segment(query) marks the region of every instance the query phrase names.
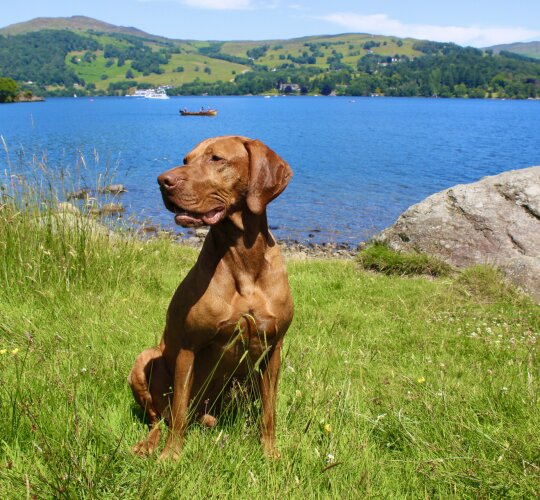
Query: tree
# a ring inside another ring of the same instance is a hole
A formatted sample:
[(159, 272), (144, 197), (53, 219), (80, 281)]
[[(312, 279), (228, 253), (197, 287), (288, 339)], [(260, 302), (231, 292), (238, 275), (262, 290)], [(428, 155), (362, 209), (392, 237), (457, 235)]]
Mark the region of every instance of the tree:
[(125, 78), (128, 79), (133, 79), (134, 77), (133, 71), (130, 69), (128, 69), (125, 75)]
[(324, 83), (321, 89), (320, 93), (323, 95), (330, 95), (333, 89), (331, 85), (328, 83)]
[(0, 103), (5, 102), (13, 102), (18, 92), (18, 88), (16, 83), (13, 79), (9, 78), (0, 78)]

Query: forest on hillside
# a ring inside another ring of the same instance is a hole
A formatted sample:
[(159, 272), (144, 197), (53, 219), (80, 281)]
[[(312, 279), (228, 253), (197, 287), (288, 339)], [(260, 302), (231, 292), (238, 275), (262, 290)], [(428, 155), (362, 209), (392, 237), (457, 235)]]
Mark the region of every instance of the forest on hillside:
[(216, 95), (260, 94), (275, 89), (282, 89), (285, 93), (292, 92), (294, 87), (286, 83), (297, 85), (301, 94), (328, 94), (363, 96), (376, 94), (389, 96), (460, 97), (540, 98), (540, 61), (507, 52), (498, 54), (469, 47), (433, 42), (419, 42), (412, 46), (424, 55), (414, 58), (403, 56), (382, 56), (370, 53), (359, 58), (357, 66), (352, 68), (339, 62), (341, 58), (337, 52), (327, 69), (287, 61), (273, 71), (255, 66), (253, 71), (238, 75), (234, 82), (219, 82), (212, 84), (196, 81), (174, 89), (169, 93), (193, 95), (205, 93)]
[(115, 33), (107, 34), (108, 43), (99, 43), (99, 32), (92, 36), (86, 36), (67, 30), (43, 30), (14, 36), (0, 36), (0, 76), (9, 77), (20, 82), (31, 81), (42, 87), (57, 85), (68, 88), (76, 84), (86, 87), (86, 82), (78, 76), (75, 71), (66, 64), (66, 56), (71, 52), (83, 52), (82, 57), (72, 56), (72, 61), (76, 63), (80, 59), (90, 62), (96, 58), (96, 51), (101, 50), (110, 63), (120, 67), (130, 60), (130, 66), (145, 75), (162, 73), (160, 65), (168, 63), (169, 56), (177, 50), (173, 44), (165, 44), (157, 50), (153, 50), (140, 38), (135, 36)]
[[(280, 47), (262, 43), (248, 49), (242, 54), (231, 54), (223, 50), (224, 42), (203, 43), (190, 47), (194, 57), (245, 66), (246, 70), (227, 80), (210, 81), (211, 68), (207, 67), (189, 81), (168, 90), (170, 95), (238, 95), (272, 93), (359, 95), (464, 97), (533, 98), (540, 98), (540, 61), (508, 52), (496, 53), (449, 43), (415, 41), (409, 54), (382, 55), (376, 51), (382, 42), (369, 41), (360, 46), (333, 41), (330, 36), (328, 41), (306, 41), (299, 52), (278, 55), (270, 68), (267, 55)], [(174, 42), (158, 42), (127, 34), (91, 32), (77, 33), (67, 30), (44, 30), (13, 36), (0, 36), (0, 77), (14, 78), (23, 89), (27, 81), (33, 82), (34, 90), (44, 95), (71, 95), (76, 85), (79, 93), (121, 95), (138, 88), (147, 88), (153, 84), (146, 78), (143, 83), (137, 78), (163, 75), (172, 56), (186, 50)], [(103, 87), (97, 90), (95, 82), (88, 82), (77, 73), (77, 64), (92, 65), (98, 56), (104, 61)], [(107, 84), (108, 70), (116, 69), (121, 78)], [(180, 66), (172, 70), (179, 72), (185, 69)], [(403, 43), (398, 39), (397, 48)]]

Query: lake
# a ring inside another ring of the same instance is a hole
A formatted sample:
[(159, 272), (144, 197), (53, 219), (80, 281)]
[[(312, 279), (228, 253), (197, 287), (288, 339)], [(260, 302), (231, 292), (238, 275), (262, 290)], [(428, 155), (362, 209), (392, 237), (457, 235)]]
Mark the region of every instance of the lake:
[[(116, 169), (115, 181), (125, 184), (129, 191), (122, 196), (129, 213), (169, 228), (175, 227), (172, 215), (163, 208), (156, 180), (158, 174), (182, 162), (182, 158), (196, 143), (210, 136), (236, 134), (261, 139), (291, 165), (295, 175), (288, 188), (269, 206), (269, 222), (278, 238), (305, 241), (335, 241), (355, 245), (392, 223), (406, 208), (431, 194), (459, 183), (470, 183), (484, 176), (540, 164), (540, 101), (508, 101), (452, 99), (329, 97), (176, 97), (163, 101), (122, 97), (86, 98), (52, 98), (43, 103), (0, 105), (0, 131), (9, 149), (12, 162), (23, 150), (26, 158), (47, 156), (49, 165), (61, 165), (73, 168), (80, 153), (86, 158), (84, 175), (91, 179), (97, 169)], [(198, 110), (202, 105), (219, 109), (218, 117), (180, 117), (179, 108)], [(7, 166), (6, 154), (0, 154), (0, 167), (3, 171)]]

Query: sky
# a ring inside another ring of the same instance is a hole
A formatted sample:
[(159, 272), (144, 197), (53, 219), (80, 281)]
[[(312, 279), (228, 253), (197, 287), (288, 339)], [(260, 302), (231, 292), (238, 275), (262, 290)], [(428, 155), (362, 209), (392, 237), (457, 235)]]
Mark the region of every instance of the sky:
[(127, 0), (24, 0), (24, 8), (15, 2), (5, 2), (0, 13), (0, 27), (38, 17), (66, 17), (74, 15), (84, 15), (117, 25), (136, 27), (150, 33), (178, 39), (213, 40), (250, 40), (285, 39), (304, 36), (356, 32), (418, 38), (482, 47), (503, 43), (540, 40), (540, 0), (448, 0), (444, 1), (430, 0), (333, 0)]

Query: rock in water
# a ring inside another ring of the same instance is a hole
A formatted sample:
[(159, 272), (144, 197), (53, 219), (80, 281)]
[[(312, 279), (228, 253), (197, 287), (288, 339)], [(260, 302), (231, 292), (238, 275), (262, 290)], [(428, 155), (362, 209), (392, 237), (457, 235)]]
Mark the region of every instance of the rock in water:
[(387, 243), (394, 250), (418, 250), (438, 257), (458, 267), (464, 267), (475, 264), (490, 264), (500, 268), (511, 281), (540, 299), (540, 166), (505, 172), (495, 176), (486, 177), (475, 183), (456, 186), (433, 195), (406, 210), (393, 225), (380, 233), (373, 239)]
[(95, 215), (101, 216), (114, 215), (119, 214), (125, 211), (125, 208), (121, 204), (113, 203), (107, 203), (99, 207), (94, 207), (90, 210), (90, 214)]
[(128, 191), (127, 190), (124, 186), (123, 184), (109, 184), (101, 189), (102, 194), (103, 193), (119, 194), (123, 193)]
[(73, 199), (85, 199), (85, 200), (89, 198), (91, 194), (91, 190), (87, 188), (83, 188), (76, 191), (69, 193), (68, 192), (67, 198), (68, 200)]

